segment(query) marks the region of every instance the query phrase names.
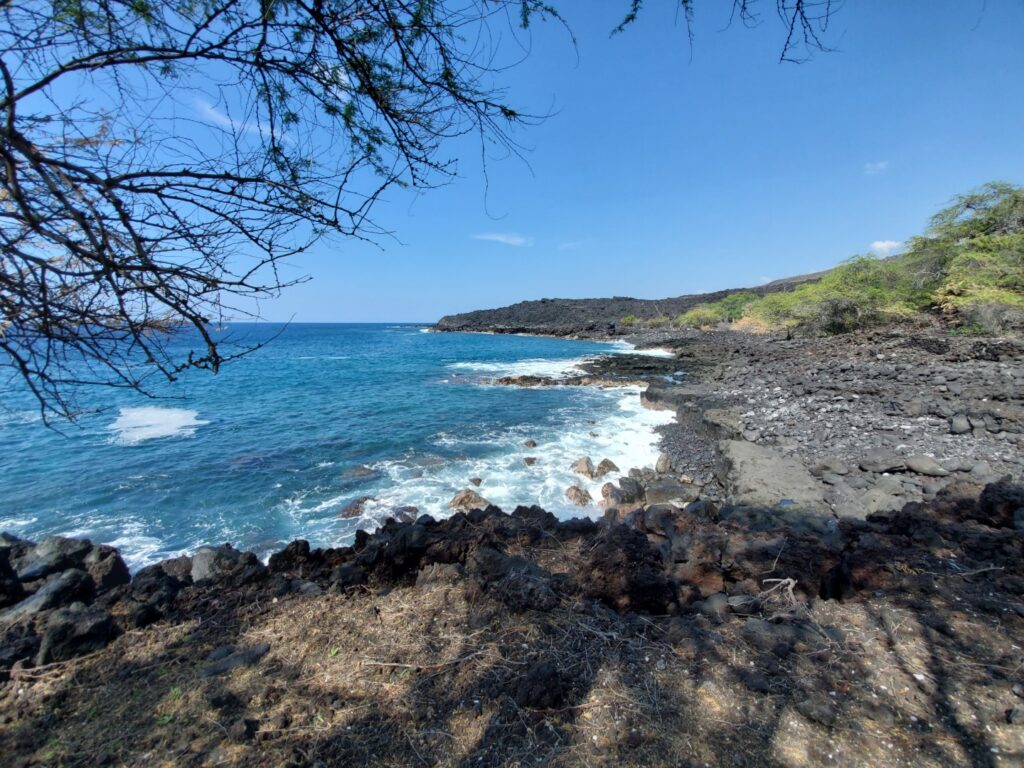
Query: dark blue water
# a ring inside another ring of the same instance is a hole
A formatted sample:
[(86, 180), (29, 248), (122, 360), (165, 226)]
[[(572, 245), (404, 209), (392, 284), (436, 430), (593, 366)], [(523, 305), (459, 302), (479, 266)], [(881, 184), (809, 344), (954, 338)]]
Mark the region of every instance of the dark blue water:
[[(299, 536), (321, 545), (345, 543), (357, 527), (371, 528), (399, 506), (414, 505), (422, 512), (446, 516), (448, 500), (474, 477), (482, 477), (481, 494), (502, 507), (539, 502), (560, 515), (580, 514), (563, 499), (566, 486), (580, 480), (567, 467), (578, 456), (609, 457), (623, 469), (652, 463), (656, 452), (653, 427), (666, 416), (641, 409), (636, 390), (595, 390), (579, 387), (524, 389), (481, 385), (480, 378), (508, 373), (558, 373), (589, 355), (621, 352), (622, 345), (526, 337), (427, 333), (411, 326), (336, 325), (231, 326), (253, 342), (275, 338), (262, 350), (225, 367), (219, 375), (197, 373), (158, 391), (171, 399), (149, 400), (129, 393), (100, 390), (86, 394), (86, 405), (101, 409), (58, 435), (43, 425), (31, 400), (19, 389), (2, 393), (6, 411), (0, 414), (0, 528), (31, 539), (58, 532), (118, 545), (135, 566), (206, 544), (227, 541), (263, 554)], [(338, 509), (359, 496), (373, 496), (361, 519), (340, 520)], [(523, 464), (526, 454), (539, 458), (534, 468)], [(534, 450), (521, 446), (528, 437), (540, 443)], [(588, 485), (597, 499), (599, 484)]]

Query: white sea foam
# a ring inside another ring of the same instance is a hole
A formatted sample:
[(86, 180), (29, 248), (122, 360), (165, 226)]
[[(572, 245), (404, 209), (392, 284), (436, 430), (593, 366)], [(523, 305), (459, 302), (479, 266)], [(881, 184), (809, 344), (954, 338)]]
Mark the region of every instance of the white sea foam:
[[(374, 501), (365, 504), (360, 523), (377, 523), (400, 506), (416, 506), (419, 512), (445, 518), (452, 513), (447, 504), (457, 492), (470, 486), (469, 478), (480, 477), (483, 481), (477, 491), (490, 502), (510, 511), (518, 505), (538, 504), (562, 518), (585, 516), (599, 517), (603, 512), (595, 503), (601, 499), (600, 488), (606, 482), (616, 480), (631, 468), (654, 465), (659, 452), (655, 427), (673, 420), (670, 412), (645, 409), (641, 406), (638, 387), (596, 392), (595, 397), (611, 400), (594, 411), (608, 414), (592, 423), (569, 428), (516, 427), (483, 440), (478, 435), (471, 443), (485, 442), (498, 449), (484, 457), (466, 458), (425, 467), (407, 460), (381, 462), (373, 467), (387, 476), (387, 487), (377, 492)], [(621, 470), (596, 480), (590, 480), (572, 471), (569, 466), (584, 455), (590, 457), (596, 465), (603, 458), (611, 459)], [(582, 508), (572, 505), (564, 495), (569, 485), (578, 485), (589, 491), (594, 500), (592, 505)], [(338, 506), (350, 498), (352, 493), (319, 504), (319, 511)], [(436, 442), (450, 448), (457, 441), (445, 434)], [(524, 448), (523, 443), (528, 436), (539, 442), (536, 448)], [(523, 460), (527, 456), (536, 457), (537, 463), (528, 467)]]
[(135, 445), (147, 440), (171, 437), (192, 437), (198, 427), (210, 422), (198, 419), (198, 412), (194, 410), (173, 408), (151, 407), (120, 408), (118, 418), (106, 428), (116, 433), (113, 440), (122, 445)]
[(128, 528), (137, 530), (125, 530), (121, 536), (109, 542), (110, 546), (117, 548), (124, 558), (130, 569), (134, 570), (165, 559), (188, 553), (185, 549), (175, 552), (167, 552), (161, 539), (136, 532), (142, 526), (129, 526)]
[(613, 352), (619, 354), (631, 354), (662, 358), (671, 358), (676, 355), (670, 350), (658, 347), (638, 349), (635, 345), (621, 340), (611, 342)]
[(448, 367), (455, 370), (476, 373), (494, 375), (514, 375), (529, 376), (560, 377), (584, 373), (580, 366), (591, 358), (580, 357), (563, 360), (541, 359), (531, 359), (503, 362), (468, 362), (452, 363)]

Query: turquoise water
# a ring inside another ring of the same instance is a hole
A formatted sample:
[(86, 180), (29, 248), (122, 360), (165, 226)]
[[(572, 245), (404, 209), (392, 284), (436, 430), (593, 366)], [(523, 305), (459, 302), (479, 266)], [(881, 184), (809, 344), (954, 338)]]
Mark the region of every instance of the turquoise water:
[[(100, 409), (58, 434), (44, 427), (30, 399), (19, 389), (4, 391), (0, 427), (0, 528), (31, 539), (59, 532), (116, 545), (134, 567), (210, 543), (226, 542), (264, 554), (299, 536), (321, 546), (347, 543), (357, 528), (372, 528), (399, 506), (412, 505), (437, 517), (449, 514), (447, 502), (475, 476), (484, 479), (478, 492), (501, 507), (539, 503), (562, 517), (582, 514), (564, 499), (565, 487), (582, 479), (567, 468), (579, 456), (612, 459), (623, 470), (653, 463), (657, 450), (653, 428), (668, 417), (641, 408), (636, 389), (602, 390), (576, 387), (525, 389), (481, 385), (480, 378), (508, 373), (560, 373), (588, 356), (624, 351), (625, 345), (526, 337), (428, 333), (420, 328), (391, 325), (260, 325), (230, 327), (255, 342), (278, 336), (256, 353), (226, 366), (219, 375), (195, 374), (159, 392), (167, 397), (152, 401), (130, 393), (99, 390), (87, 394), (87, 405)], [(339, 509), (361, 495), (373, 497), (360, 519), (340, 519)], [(583, 482), (598, 499), (600, 484)], [(528, 454), (539, 459), (533, 468), (522, 462)], [(532, 450), (521, 445), (528, 437), (540, 444)], [(581, 512), (598, 515), (595, 506)]]

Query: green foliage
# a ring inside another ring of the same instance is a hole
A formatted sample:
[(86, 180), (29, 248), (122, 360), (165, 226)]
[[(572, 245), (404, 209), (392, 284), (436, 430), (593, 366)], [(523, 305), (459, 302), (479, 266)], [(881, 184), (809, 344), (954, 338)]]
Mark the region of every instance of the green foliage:
[(999, 235), (983, 235), (966, 242), (951, 259), (947, 265), (945, 279), (936, 292), (936, 302), (943, 311), (957, 319), (964, 327), (980, 327), (992, 332), (1024, 324), (1024, 233)]
[(679, 327), (690, 327), (701, 328), (710, 327), (722, 322), (733, 322), (743, 317), (745, 307), (758, 300), (758, 296), (752, 292), (742, 291), (731, 294), (717, 302), (698, 305), (689, 311), (678, 316), (675, 322)]
[(666, 316), (658, 316), (650, 319), (647, 323), (648, 327), (653, 328), (661, 328), (669, 326), (670, 319)]
[(705, 328), (717, 325), (722, 319), (722, 314), (715, 304), (701, 304), (682, 314), (676, 318), (676, 325), (680, 327)]
[(620, 323), (625, 326), (633, 326), (637, 323), (638, 319), (635, 315), (628, 315), (621, 318)]
[(898, 316), (904, 316), (927, 306), (929, 293), (919, 287), (897, 259), (882, 260), (869, 256), (857, 256), (827, 273), (820, 281), (801, 285), (789, 292), (772, 294), (747, 306), (747, 315), (768, 326), (799, 327), (826, 334), (841, 333), (880, 323)]
[(952, 205), (939, 212), (932, 218), (929, 235), (934, 238), (955, 242), (987, 235), (1004, 235), (1024, 232), (1024, 189), (1005, 182), (990, 182), (968, 194), (957, 196)]
[(904, 254), (890, 259), (857, 256), (829, 272), (818, 281), (760, 298), (737, 293), (715, 304), (698, 306), (676, 320), (681, 324), (702, 327), (726, 320), (735, 320), (738, 312), (751, 326), (770, 329), (798, 329), (821, 334), (836, 334), (890, 321), (924, 311), (940, 310), (967, 333), (991, 332), (1024, 324), (1024, 188), (996, 181), (955, 199), (952, 205), (934, 215), (926, 235), (912, 239)]
[(746, 291), (732, 293), (715, 304), (720, 308), (724, 320), (731, 322), (738, 320), (743, 316), (745, 307), (759, 298), (756, 294)]

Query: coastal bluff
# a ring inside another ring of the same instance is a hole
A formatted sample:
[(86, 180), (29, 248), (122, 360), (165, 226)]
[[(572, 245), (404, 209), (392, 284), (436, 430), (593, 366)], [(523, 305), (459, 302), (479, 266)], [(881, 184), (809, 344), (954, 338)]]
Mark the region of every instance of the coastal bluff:
[(435, 324), (435, 330), (448, 331), (537, 334), (567, 337), (584, 337), (601, 338), (628, 335), (636, 331), (631, 325), (623, 323), (623, 318), (632, 316), (642, 321), (658, 317), (675, 317), (699, 305), (717, 301), (735, 293), (748, 292), (761, 296), (788, 290), (820, 278), (822, 272), (788, 278), (747, 289), (733, 289), (654, 300), (622, 297), (583, 299), (564, 299), (554, 298), (526, 301), (500, 308), (479, 310), (444, 316)]

